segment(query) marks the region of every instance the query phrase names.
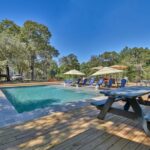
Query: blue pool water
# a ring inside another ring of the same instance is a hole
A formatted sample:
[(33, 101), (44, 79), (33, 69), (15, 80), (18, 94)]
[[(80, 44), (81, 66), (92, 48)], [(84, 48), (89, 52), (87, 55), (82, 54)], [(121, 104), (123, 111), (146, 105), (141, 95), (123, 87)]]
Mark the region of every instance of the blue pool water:
[(62, 87), (52, 86), (34, 86), (30, 87), (21, 87), (3, 88), (2, 90), (5, 95), (7, 98), (19, 113), (25, 112), (26, 111), (30, 111), (34, 110), (38, 108), (52, 107), (53, 106), (60, 105), (81, 100), (89, 99), (97, 95), (95, 94), (97, 93), (93, 93), (85, 91), (78, 90), (68, 89)]

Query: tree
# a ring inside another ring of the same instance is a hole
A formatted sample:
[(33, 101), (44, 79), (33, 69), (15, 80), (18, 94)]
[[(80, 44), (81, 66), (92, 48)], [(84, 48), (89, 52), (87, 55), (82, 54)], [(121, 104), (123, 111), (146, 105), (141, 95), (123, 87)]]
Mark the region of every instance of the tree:
[(94, 55), (96, 56), (91, 56), (90, 60), (88, 61), (89, 65), (90, 68), (100, 66), (101, 64), (99, 56), (98, 56)]
[(23, 26), (24, 27), (20, 27), (13, 22), (13, 21), (8, 20), (4, 20), (0, 22), (0, 61), (5, 61), (16, 71), (20, 74), (31, 72), (31, 76), (32, 80), (33, 80), (35, 76), (34, 73), (35, 66), (39, 67), (39, 70), (37, 67), (36, 69), (39, 73), (41, 66), (45, 66), (43, 68), (44, 75), (47, 77), (49, 73), (47, 67), (48, 69), (50, 65), (50, 61), (51, 61), (53, 57), (57, 57), (59, 54), (58, 50), (57, 50), (52, 46), (51, 46), (49, 41), (51, 37), (51, 34), (46, 26), (43, 25), (32, 21), (26, 21)]
[(53, 57), (51, 56), (58, 56), (59, 53), (58, 52), (55, 48), (50, 45), (49, 41), (51, 37), (51, 34), (47, 27), (43, 25), (36, 22), (30, 21), (26, 21), (23, 26), (21, 30), (21, 34), (22, 42), (23, 40), (26, 44), (26, 48), (28, 52), (29, 61), (30, 63), (31, 75), (31, 79), (34, 80), (34, 76), (35, 60), (37, 60), (38, 58), (45, 59), (43, 60), (46, 64), (47, 65), (49, 60)]
[(119, 61), (119, 54), (117, 52), (113, 51), (109, 52), (104, 52), (104, 53), (100, 55), (99, 54), (100, 60), (103, 66), (109, 66), (117, 64)]
[(13, 22), (13, 21), (6, 19), (4, 21), (3, 19), (0, 23), (0, 33), (5, 32), (8, 34), (16, 36), (17, 35), (20, 33), (20, 27)]
[(80, 70), (86, 74), (86, 75), (90, 75), (92, 72), (90, 65), (90, 63), (83, 62), (82, 64), (81, 62), (80, 69)]
[(38, 55), (40, 62), (41, 65), (43, 69), (42, 69), (45, 77), (47, 80), (50, 74), (50, 72), (49, 69), (56, 63), (51, 59), (54, 57), (58, 56), (59, 54), (58, 50), (57, 50), (53, 47), (50, 45), (48, 45), (46, 49), (44, 50), (46, 51), (40, 51), (40, 53)]
[(92, 56), (91, 56), (90, 60), (87, 62), (83, 62), (80, 66), (81, 71), (85, 73), (86, 75), (90, 75), (95, 72), (93, 71), (95, 70), (90, 69), (93, 67), (101, 66), (101, 64), (99, 56), (94, 55)]
[[(144, 48), (140, 47), (141, 48), (135, 47), (132, 48), (126, 47), (120, 52), (120, 62), (124, 64), (129, 66), (130, 68), (129, 70), (135, 70), (134, 74), (133, 71), (132, 72), (128, 71), (128, 75), (133, 79), (138, 78), (136, 79), (140, 80), (145, 76), (147, 76), (142, 74), (145, 72), (147, 74), (147, 72), (143, 70), (146, 69), (144, 70), (149, 70), (148, 67), (150, 63), (149, 64), (150, 60), (150, 50), (148, 48)], [(136, 78), (135, 76), (136, 73)]]
[[(129, 65), (130, 64), (134, 65), (135, 64), (140, 64), (147, 63), (145, 62), (149, 59), (149, 55), (147, 58), (147, 54), (150, 52), (149, 49), (140, 47), (141, 48), (133, 47), (135, 48), (131, 48), (125, 47), (120, 53), (120, 58), (122, 62)], [(146, 57), (147, 59), (144, 58)]]
[(23, 74), (23, 69), (24, 71), (26, 67), (27, 69), (26, 54), (25, 44), (22, 42), (20, 40), (17, 36), (14, 36), (5, 32), (1, 33), (0, 34), (0, 60), (2, 61), (6, 61), (9, 67), (10, 66), (14, 66), (14, 69), (17, 69), (20, 74)]
[(49, 70), (49, 74), (50, 78), (55, 78), (55, 77), (58, 72), (59, 71), (58, 66), (56, 62), (57, 61), (51, 60)]
[(72, 69), (76, 69), (79, 70), (80, 68), (80, 64), (78, 60), (76, 55), (72, 54), (67, 55), (69, 56), (65, 56), (61, 58), (60, 57), (60, 61), (59, 59), (61, 73), (63, 73), (67, 71)]
[(17, 37), (20, 32), (20, 27), (18, 26), (12, 21), (5, 19), (7, 20), (2, 20), (0, 23), (0, 61), (3, 60), (1, 61), (5, 61), (7, 62), (5, 66), (6, 67), (8, 80), (10, 80), (9, 73), (9, 65), (8, 65), (10, 61), (15, 55), (16, 54), (14, 48), (17, 46), (15, 41)]

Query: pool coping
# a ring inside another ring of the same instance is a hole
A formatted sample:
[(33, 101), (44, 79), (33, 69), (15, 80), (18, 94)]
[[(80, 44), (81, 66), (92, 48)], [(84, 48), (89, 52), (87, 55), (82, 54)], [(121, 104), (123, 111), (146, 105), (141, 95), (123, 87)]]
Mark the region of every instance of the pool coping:
[[(50, 107), (42, 108), (27, 112), (19, 113), (15, 110), (14, 106), (11, 104), (2, 91), (0, 87), (0, 129), (1, 127), (5, 127), (7, 126), (19, 124), (27, 121), (34, 120), (41, 117), (52, 114), (52, 113), (59, 112), (67, 112), (73, 109), (79, 108), (90, 105), (90, 102), (93, 101), (97, 100), (104, 99), (105, 96), (100, 96), (94, 97), (90, 99), (81, 100), (76, 102), (71, 102), (66, 104), (58, 105), (57, 106), (52, 108)], [(76, 87), (65, 87), (67, 88), (76, 89)], [(83, 90), (84, 87), (78, 87)], [(62, 87), (62, 84), (58, 84), (58, 85)], [(90, 91), (94, 91), (93, 89), (89, 89)], [(36, 86), (40, 86), (38, 85), (33, 85)]]

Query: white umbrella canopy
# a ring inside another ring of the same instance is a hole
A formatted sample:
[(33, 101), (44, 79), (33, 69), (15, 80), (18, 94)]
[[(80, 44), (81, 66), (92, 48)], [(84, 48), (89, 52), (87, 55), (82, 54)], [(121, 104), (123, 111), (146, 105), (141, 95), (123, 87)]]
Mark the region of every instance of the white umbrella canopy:
[(91, 76), (95, 76), (108, 74), (119, 73), (123, 72), (123, 70), (120, 70), (109, 67), (103, 67), (103, 68), (91, 75)]
[(103, 68), (103, 66), (99, 66), (97, 67), (93, 67), (90, 69), (95, 70), (99, 70)]
[(75, 75), (84, 76), (85, 74), (77, 70), (74, 69), (69, 71), (63, 74), (67, 75)]
[(122, 65), (114, 65), (109, 67), (120, 70), (124, 70), (128, 69), (128, 66)]

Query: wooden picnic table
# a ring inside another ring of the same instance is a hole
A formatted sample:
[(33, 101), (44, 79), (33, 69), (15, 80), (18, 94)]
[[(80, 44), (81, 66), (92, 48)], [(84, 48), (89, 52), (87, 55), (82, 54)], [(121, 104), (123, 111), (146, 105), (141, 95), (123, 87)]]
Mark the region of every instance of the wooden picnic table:
[[(150, 103), (142, 103), (140, 97), (142, 96), (150, 93), (150, 87), (136, 86), (130, 86), (132, 87), (117, 88), (119, 89), (111, 90), (104, 90), (99, 92), (109, 97), (105, 100), (96, 102), (94, 102), (91, 104), (97, 107), (97, 108), (101, 110), (98, 116), (99, 119), (104, 119), (107, 113), (110, 112), (127, 117), (134, 119), (138, 119), (141, 124), (142, 122), (142, 125), (145, 131), (149, 136), (150, 134), (150, 112), (146, 114), (144, 113), (140, 104), (145, 105), (146, 105), (150, 106)], [(122, 110), (115, 108), (112, 107), (112, 104), (115, 102), (119, 101), (120, 100), (128, 101), (133, 110), (133, 112), (129, 111)], [(140, 101), (138, 100), (139, 98), (140, 100)]]

